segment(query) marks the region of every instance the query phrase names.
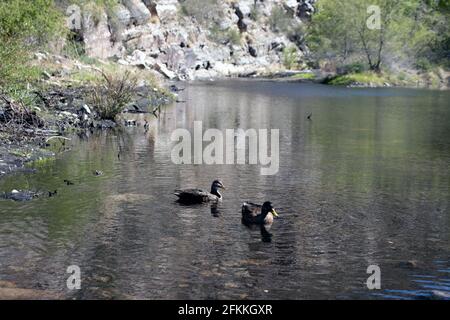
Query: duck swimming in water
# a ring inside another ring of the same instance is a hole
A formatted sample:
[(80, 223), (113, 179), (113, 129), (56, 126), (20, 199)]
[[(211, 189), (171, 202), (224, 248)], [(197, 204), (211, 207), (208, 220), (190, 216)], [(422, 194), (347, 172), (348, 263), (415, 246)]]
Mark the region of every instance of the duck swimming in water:
[(247, 225), (251, 224), (264, 225), (270, 225), (273, 223), (274, 217), (278, 217), (278, 214), (270, 202), (265, 202), (262, 206), (260, 205), (248, 202), (245, 202), (242, 206), (242, 222)]
[(102, 176), (103, 174), (103, 172), (98, 170), (94, 170), (96, 171), (93, 171), (93, 174), (96, 176)]
[(174, 194), (180, 199), (177, 200), (181, 203), (190, 204), (196, 204), (201, 203), (218, 201), (222, 199), (222, 195), (220, 194), (219, 189), (225, 189), (223, 183), (219, 180), (215, 180), (212, 184), (211, 189), (211, 193), (200, 189), (194, 189), (176, 190)]

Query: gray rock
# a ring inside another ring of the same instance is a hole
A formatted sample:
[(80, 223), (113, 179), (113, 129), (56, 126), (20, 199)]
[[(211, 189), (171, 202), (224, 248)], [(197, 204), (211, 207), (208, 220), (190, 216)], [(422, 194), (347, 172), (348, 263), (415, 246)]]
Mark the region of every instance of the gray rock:
[(118, 53), (119, 51), (120, 44), (115, 45), (111, 42), (112, 36), (109, 26), (106, 12), (101, 11), (100, 15), (92, 9), (90, 10), (86, 9), (83, 13), (83, 28), (82, 32), (83, 36), (83, 40), (85, 47), (85, 51), (88, 56), (104, 59), (111, 57)]
[(39, 197), (39, 193), (30, 191), (15, 190), (11, 190), (13, 191), (7, 193), (3, 193), (0, 197), (1, 198), (15, 201), (20, 202), (30, 201), (34, 199), (35, 198)]
[(172, 80), (176, 78), (177, 77), (176, 73), (168, 69), (167, 66), (161, 63), (155, 63), (154, 65), (154, 69), (159, 72), (163, 75), (170, 80)]
[(129, 26), (131, 23), (131, 12), (125, 6), (121, 4), (117, 4), (113, 9), (113, 13), (115, 17), (121, 24), (125, 26)]
[(148, 68), (147, 61), (147, 56), (145, 52), (139, 50), (135, 50), (132, 54), (132, 55), (128, 57), (129, 63), (129, 65), (131, 65), (139, 67), (143, 69)]
[(253, 46), (249, 46), (249, 52), (251, 56), (256, 58), (258, 55), (256, 50)]
[(158, 0), (160, 1), (155, 1), (156, 3), (156, 9), (159, 19), (163, 22), (165, 22), (176, 19), (178, 14), (178, 1), (176, 0)]
[(151, 16), (151, 14), (149, 10), (143, 2), (139, 0), (122, 0), (123, 4), (130, 12), (132, 22), (137, 25), (141, 25), (148, 22)]
[(249, 17), (253, 6), (254, 5), (254, 1), (252, 0), (241, 0), (236, 3), (236, 9), (238, 9), (240, 13), (241, 16), (242, 14), (242, 17)]
[[(212, 24), (217, 26), (218, 37), (212, 37), (211, 29), (204, 26), (191, 17), (180, 15), (179, 11), (182, 1), (172, 0), (125, 0), (113, 8), (114, 17), (107, 18), (103, 12), (99, 18), (88, 12), (83, 13), (83, 40), (88, 55), (100, 58), (116, 57), (115, 61), (122, 65), (132, 65), (142, 69), (153, 68), (169, 79), (192, 79), (200, 70), (215, 71), (198, 73), (204, 78), (212, 74), (225, 75), (235, 75), (262, 68), (282, 68), (282, 52), (285, 47), (296, 45), (304, 45), (297, 39), (289, 39), (280, 33), (272, 32), (266, 21), (274, 7), (281, 6), (292, 12), (293, 23), (301, 23), (299, 16), (307, 17), (314, 12), (315, 0), (273, 0), (257, 1), (251, 0), (219, 1), (215, 10), (208, 13)], [(241, 43), (230, 41), (232, 29), (241, 31)], [(256, 4), (259, 14), (259, 19), (254, 21), (250, 17)], [(117, 28), (113, 21), (118, 20), (123, 28)], [(306, 45), (301, 51), (308, 53)]]

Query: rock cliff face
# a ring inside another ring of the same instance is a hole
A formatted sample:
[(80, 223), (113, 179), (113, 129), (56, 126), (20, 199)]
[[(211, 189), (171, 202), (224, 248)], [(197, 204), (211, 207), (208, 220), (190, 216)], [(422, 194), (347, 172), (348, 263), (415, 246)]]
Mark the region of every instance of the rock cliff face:
[(297, 48), (297, 58), (300, 63), (308, 48), (303, 42), (301, 27), (314, 11), (314, 0), (135, 0), (122, 0), (120, 4), (112, 7), (100, 7), (85, 6), (82, 10), (81, 26), (78, 33), (88, 55), (104, 59), (108, 58), (116, 59), (119, 64), (134, 65), (143, 68), (153, 68), (168, 78), (184, 80), (226, 76), (249, 75), (260, 72), (283, 69), (283, 51), (286, 47)]

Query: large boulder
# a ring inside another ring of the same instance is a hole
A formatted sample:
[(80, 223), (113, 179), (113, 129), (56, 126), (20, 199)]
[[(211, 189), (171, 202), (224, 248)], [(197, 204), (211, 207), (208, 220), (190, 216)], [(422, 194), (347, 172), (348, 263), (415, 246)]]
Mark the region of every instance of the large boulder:
[(176, 71), (180, 69), (184, 64), (185, 59), (185, 55), (183, 49), (177, 44), (169, 46), (166, 50), (166, 54), (165, 61), (167, 65), (167, 66), (170, 70), (174, 70)]
[(113, 8), (112, 13), (114, 15), (113, 19), (116, 19), (121, 25), (129, 27), (128, 26), (130, 25), (131, 21), (131, 13), (125, 6), (121, 4), (118, 4)]
[(174, 20), (177, 18), (178, 12), (178, 1), (176, 0), (156, 0), (156, 11), (161, 22), (166, 22), (170, 20)]
[(134, 27), (127, 29), (124, 34), (124, 41), (125, 45), (129, 51), (139, 50), (153, 53), (158, 52), (165, 47), (165, 38), (163, 30), (156, 25), (150, 24)]
[(87, 6), (83, 12), (83, 23), (82, 36), (85, 48), (85, 51), (88, 56), (105, 59), (111, 57), (117, 54), (120, 50), (120, 44), (111, 42), (112, 36), (109, 26), (106, 12), (102, 11), (99, 12), (92, 9)]
[(225, 31), (233, 27), (237, 26), (238, 20), (239, 22), (239, 18), (236, 14), (235, 9), (227, 3), (219, 3), (220, 7), (219, 9), (221, 13), (221, 14), (214, 18), (213, 16), (213, 20), (217, 26), (218, 26), (221, 31)]
[(285, 5), (291, 9), (295, 11), (297, 9), (298, 5), (298, 1), (296, 0), (286, 0)]
[(250, 17), (251, 12), (255, 5), (255, 1), (253, 0), (241, 0), (236, 2), (235, 7), (237, 11), (237, 13), (235, 14), (242, 15), (240, 18), (246, 18)]
[(154, 64), (154, 60), (150, 57), (144, 52), (139, 50), (135, 50), (131, 55), (127, 57), (127, 61), (129, 65), (132, 65), (142, 69), (145, 69), (150, 67)]
[(145, 4), (140, 0), (124, 0), (122, 1), (125, 7), (130, 11), (131, 17), (132, 22), (136, 25), (140, 25), (149, 22), (151, 15), (151, 14), (149, 10)]
[(153, 68), (164, 76), (170, 80), (173, 80), (177, 78), (177, 77), (176, 73), (168, 69), (166, 65), (162, 63), (158, 62), (154, 64)]

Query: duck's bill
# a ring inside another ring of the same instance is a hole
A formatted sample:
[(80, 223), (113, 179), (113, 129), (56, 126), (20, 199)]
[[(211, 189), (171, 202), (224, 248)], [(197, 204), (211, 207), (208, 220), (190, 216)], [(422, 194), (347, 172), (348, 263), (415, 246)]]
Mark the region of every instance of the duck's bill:
[(226, 190), (225, 186), (222, 184), (221, 183), (220, 187), (225, 190)]
[(279, 217), (279, 216), (275, 209), (272, 209), (271, 213), (272, 211), (272, 213), (275, 217)]

